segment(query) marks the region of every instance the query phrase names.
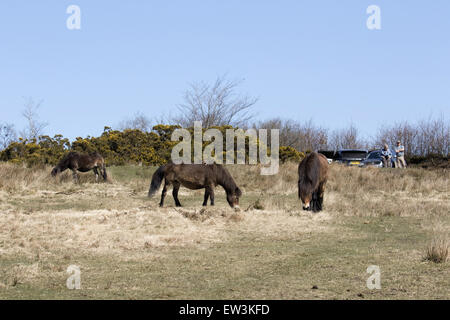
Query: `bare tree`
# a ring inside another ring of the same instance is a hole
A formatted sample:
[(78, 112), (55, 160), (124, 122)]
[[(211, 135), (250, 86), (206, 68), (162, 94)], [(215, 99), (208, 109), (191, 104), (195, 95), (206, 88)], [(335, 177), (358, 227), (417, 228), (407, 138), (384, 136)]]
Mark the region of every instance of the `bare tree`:
[(152, 129), (152, 121), (145, 115), (141, 112), (140, 111), (136, 113), (135, 113), (133, 117), (133, 118), (122, 121), (119, 125), (119, 130), (134, 129), (141, 130), (139, 131), (146, 132), (150, 132)]
[(17, 139), (17, 135), (13, 124), (7, 123), (0, 123), (0, 150), (2, 150), (9, 146), (11, 142), (16, 141)]
[(300, 124), (292, 120), (286, 120), (279, 118), (274, 118), (267, 120), (258, 122), (258, 123), (253, 125), (255, 129), (265, 129), (269, 130), (274, 129), (279, 129), (279, 137), (281, 146), (288, 146), (296, 148), (296, 146), (300, 138), (299, 134), (300, 128)]
[(387, 144), (392, 147), (396, 146), (396, 141), (400, 140), (405, 147), (405, 154), (409, 156), (418, 152), (420, 153), (419, 148), (417, 144), (417, 140), (418, 130), (413, 126), (406, 121), (402, 122), (397, 122), (390, 126), (386, 125), (379, 128), (376, 136), (374, 145), (375, 145), (379, 148), (385, 144)]
[(257, 123), (253, 126), (257, 129), (279, 129), (280, 145), (283, 146), (290, 146), (302, 152), (319, 150), (326, 147), (328, 136), (328, 131), (324, 128), (319, 127), (313, 124), (312, 120), (301, 123), (290, 119), (286, 120), (279, 118), (275, 118)]
[(355, 127), (353, 123), (349, 123), (351, 124), (346, 128), (334, 130), (330, 135), (329, 139), (328, 148), (335, 150), (344, 149), (348, 149), (367, 148), (367, 144), (360, 136), (359, 129)]
[(35, 102), (33, 98), (29, 97), (30, 98), (26, 98), (24, 109), (22, 113), (23, 117), (27, 120), (27, 125), (25, 129), (20, 132), (20, 135), (24, 138), (29, 140), (33, 139), (37, 139), (43, 134), (43, 130), (48, 126), (48, 123), (39, 121), (38, 111), (44, 101), (42, 100)]
[(386, 143), (394, 147), (396, 142), (399, 139), (405, 147), (405, 154), (408, 156), (418, 155), (419, 156), (426, 156), (430, 154), (440, 154), (445, 156), (449, 154), (450, 144), (450, 123), (446, 121), (443, 115), (435, 118), (430, 115), (428, 119), (424, 119), (412, 124), (406, 121), (402, 122), (397, 122), (390, 126), (384, 126), (380, 128), (374, 140), (376, 145), (380, 146)]
[(450, 123), (446, 121), (442, 113), (440, 117), (433, 118), (431, 114), (427, 120), (422, 120), (417, 123), (417, 128), (418, 132), (417, 139), (416, 143), (419, 149), (417, 153), (423, 155), (435, 154), (448, 155), (449, 151), (450, 129)]
[(172, 119), (175, 123), (185, 127), (193, 126), (193, 121), (202, 121), (203, 127), (207, 128), (213, 126), (229, 125), (242, 127), (246, 125), (253, 116), (250, 112), (253, 105), (257, 102), (257, 98), (253, 98), (236, 92), (238, 87), (243, 81), (230, 81), (223, 76), (217, 78), (213, 84), (208, 84), (203, 82), (191, 84), (189, 88), (184, 95), (184, 102), (177, 106), (180, 114)]
[(308, 151), (317, 151), (326, 148), (328, 144), (328, 130), (319, 126), (314, 125), (311, 119), (305, 122), (301, 126), (300, 130), (301, 135), (300, 144), (301, 150)]

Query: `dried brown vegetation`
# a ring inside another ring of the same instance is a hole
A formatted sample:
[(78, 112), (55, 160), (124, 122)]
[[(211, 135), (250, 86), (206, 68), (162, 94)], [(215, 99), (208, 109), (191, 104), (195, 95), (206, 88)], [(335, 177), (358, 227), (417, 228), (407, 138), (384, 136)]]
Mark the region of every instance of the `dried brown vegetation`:
[(428, 246), (426, 251), (425, 260), (428, 260), (437, 263), (443, 263), (447, 261), (449, 252), (450, 244), (447, 238), (445, 237), (438, 237), (433, 239), (429, 246)]
[[(240, 213), (228, 207), (223, 190), (216, 188), (216, 206), (203, 208), (198, 205), (203, 197), (203, 191), (180, 190), (180, 199), (185, 207), (175, 208), (170, 195), (167, 200), (167, 208), (158, 208), (159, 196), (149, 200), (146, 195), (154, 168), (140, 167), (109, 167), (110, 183), (96, 183), (93, 173), (80, 174), (80, 184), (74, 184), (69, 173), (63, 173), (58, 180), (50, 177), (50, 167), (29, 168), (1, 163), (0, 168), (0, 287), (0, 297), (58, 297), (75, 298), (77, 294), (65, 288), (67, 265), (74, 264), (82, 266), (84, 297), (104, 298), (358, 298), (357, 294), (363, 291), (365, 296), (376, 298), (448, 298), (449, 285), (441, 284), (448, 274), (448, 263), (423, 264), (424, 249), (433, 238), (442, 238), (449, 234), (450, 195), (448, 191), (448, 171), (414, 169), (396, 170), (362, 169), (332, 165), (323, 210), (320, 214), (304, 213), (297, 197), (297, 163), (287, 163), (281, 166), (277, 176), (260, 176), (258, 166), (232, 166), (228, 168), (243, 192)], [(383, 292), (364, 291), (365, 272), (368, 264), (380, 264), (383, 273)], [(446, 261), (443, 242), (435, 242), (428, 249), (427, 257), (433, 261)], [(420, 283), (413, 282), (414, 272), (422, 274)], [(320, 290), (308, 291), (314, 283), (319, 285)], [(414, 294), (420, 285), (420, 295)]]

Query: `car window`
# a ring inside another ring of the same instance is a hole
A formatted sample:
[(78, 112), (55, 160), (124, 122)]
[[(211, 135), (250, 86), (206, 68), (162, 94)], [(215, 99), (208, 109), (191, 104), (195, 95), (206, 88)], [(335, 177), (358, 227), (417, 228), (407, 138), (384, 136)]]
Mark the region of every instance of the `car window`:
[(334, 156), (334, 151), (318, 151), (318, 153), (320, 153), (324, 155), (325, 157), (329, 158), (333, 158)]
[(369, 159), (373, 159), (380, 158), (381, 154), (381, 153), (377, 151), (378, 152), (374, 152), (370, 153), (370, 154), (368, 158)]
[(367, 155), (367, 152), (351, 151), (341, 151), (341, 156), (343, 159), (347, 159), (358, 158), (365, 159)]

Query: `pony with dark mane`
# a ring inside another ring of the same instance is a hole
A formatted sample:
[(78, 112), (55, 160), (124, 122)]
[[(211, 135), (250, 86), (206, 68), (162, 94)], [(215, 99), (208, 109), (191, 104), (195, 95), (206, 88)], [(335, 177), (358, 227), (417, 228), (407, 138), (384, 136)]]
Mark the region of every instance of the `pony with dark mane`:
[(81, 154), (77, 152), (70, 152), (60, 160), (58, 164), (52, 169), (51, 175), (54, 176), (68, 169), (72, 170), (74, 181), (78, 183), (78, 176), (77, 171), (83, 172), (87, 172), (93, 170), (95, 174), (97, 183), (98, 182), (99, 172), (105, 181), (107, 180), (106, 166), (103, 158), (100, 154), (96, 153), (90, 154)]
[(226, 197), (227, 201), (232, 208), (239, 206), (239, 197), (241, 197), (242, 193), (226, 168), (219, 164), (179, 164), (169, 163), (158, 168), (156, 172), (153, 174), (148, 196), (152, 197), (159, 188), (164, 179), (164, 185), (159, 206), (163, 206), (168, 187), (172, 184), (173, 188), (172, 194), (177, 207), (181, 206), (178, 196), (179, 189), (181, 185), (190, 189), (200, 189), (205, 188), (203, 207), (207, 205), (208, 197), (210, 200), (210, 204), (214, 206), (214, 190), (217, 185), (222, 186), (226, 193)]
[(328, 163), (327, 159), (324, 155), (314, 152), (312, 152), (302, 160), (298, 168), (298, 173), (299, 177), (298, 184), (298, 194), (303, 204), (303, 210), (311, 210), (314, 212), (322, 211), (324, 193), (328, 175)]

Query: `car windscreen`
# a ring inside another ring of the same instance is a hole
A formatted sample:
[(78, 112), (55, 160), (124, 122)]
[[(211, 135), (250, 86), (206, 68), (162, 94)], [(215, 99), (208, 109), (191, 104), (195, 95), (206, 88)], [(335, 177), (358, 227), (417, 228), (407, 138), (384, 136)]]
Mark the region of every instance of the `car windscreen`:
[(341, 151), (341, 155), (342, 159), (365, 159), (367, 155), (367, 153), (363, 151)]
[(336, 152), (333, 151), (317, 151), (322, 154), (326, 157), (330, 159), (332, 159), (334, 157), (334, 153)]
[(377, 151), (378, 152), (373, 152), (369, 154), (368, 159), (377, 159), (381, 157), (381, 152)]

